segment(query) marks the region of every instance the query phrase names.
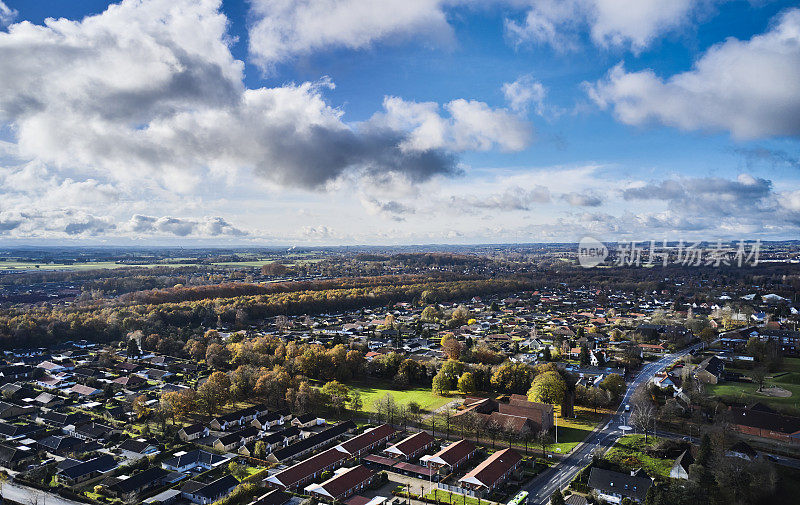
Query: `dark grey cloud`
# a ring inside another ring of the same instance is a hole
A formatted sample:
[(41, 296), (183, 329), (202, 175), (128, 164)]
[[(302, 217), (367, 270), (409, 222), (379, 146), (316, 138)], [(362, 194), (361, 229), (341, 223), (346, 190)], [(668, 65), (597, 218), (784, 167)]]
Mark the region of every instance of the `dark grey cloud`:
[(424, 151), (408, 151), (400, 148), (406, 137), (402, 132), (382, 130), (356, 132), (348, 128), (331, 128), (313, 125), (308, 133), (299, 135), (292, 124), (277, 128), (264, 125), (263, 134), (260, 139), (265, 158), (255, 162), (256, 173), (285, 185), (309, 189), (316, 189), (350, 171), (372, 176), (380, 176), (388, 174), (401, 174), (416, 182), (425, 181), (436, 175), (453, 175), (458, 173), (457, 158), (454, 154), (438, 149), (431, 149)]
[(0, 219), (0, 234), (9, 232), (17, 228), (24, 222), (20, 219)]
[(741, 176), (736, 180), (715, 177), (699, 178), (690, 178), (678, 180), (666, 180), (650, 183), (644, 186), (627, 189), (623, 191), (623, 199), (628, 200), (657, 200), (687, 202), (696, 201), (699, 196), (715, 201), (725, 200), (730, 201), (755, 202), (770, 195), (772, 191), (772, 182), (762, 178), (755, 178), (748, 176)]
[(89, 216), (83, 220), (66, 223), (63, 231), (69, 235), (81, 235), (85, 234), (92, 235), (100, 235), (109, 232), (117, 227), (113, 224), (101, 219), (97, 218), (93, 216)]

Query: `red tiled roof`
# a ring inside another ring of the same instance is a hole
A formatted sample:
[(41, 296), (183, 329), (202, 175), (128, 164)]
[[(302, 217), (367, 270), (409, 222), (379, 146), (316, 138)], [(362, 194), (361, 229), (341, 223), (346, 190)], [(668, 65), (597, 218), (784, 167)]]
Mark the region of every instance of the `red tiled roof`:
[(359, 465), (342, 472), (319, 485), (328, 495), (334, 498), (338, 498), (344, 495), (349, 491), (372, 478), (374, 472), (362, 465)]
[(409, 456), (432, 443), (434, 439), (428, 432), (423, 431), (414, 434), (393, 445), (392, 447), (400, 451), (404, 456)]
[(437, 457), (441, 459), (451, 466), (461, 461), (476, 450), (476, 448), (474, 444), (466, 440), (461, 440), (443, 448), (433, 455), (433, 457)]
[(354, 454), (364, 449), (381, 440), (386, 439), (395, 433), (396, 431), (390, 424), (384, 424), (380, 426), (372, 428), (359, 435), (340, 444), (341, 449), (342, 448), (350, 454)]
[(405, 471), (414, 473), (428, 477), (432, 476), (435, 472), (432, 469), (413, 464), (406, 462), (399, 462), (393, 466), (394, 468)]
[(276, 474), (274, 478), (287, 488), (291, 487), (299, 482), (323, 469), (335, 464), (347, 458), (347, 455), (336, 449), (332, 448), (311, 457)]
[(520, 455), (513, 449), (507, 448), (496, 452), (463, 477), (460, 481), (471, 479), (475, 479), (483, 485), (487, 487), (493, 487), (495, 483), (522, 459)]

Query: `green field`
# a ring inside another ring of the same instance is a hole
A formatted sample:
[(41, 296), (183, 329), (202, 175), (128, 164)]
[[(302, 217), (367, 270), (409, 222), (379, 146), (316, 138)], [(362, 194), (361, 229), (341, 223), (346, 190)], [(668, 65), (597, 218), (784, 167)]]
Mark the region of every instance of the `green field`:
[[(765, 388), (774, 386), (782, 388), (792, 393), (790, 397), (779, 397), (769, 396), (757, 392), (757, 385), (749, 382), (725, 382), (715, 385), (706, 385), (708, 393), (724, 401), (747, 404), (757, 402), (761, 402), (779, 410), (800, 412), (800, 359), (796, 358), (785, 359), (780, 371), (769, 375), (765, 381)], [(742, 370), (740, 372), (746, 375), (748, 371)]]
[[(165, 262), (158, 262), (142, 264), (131, 264), (117, 263), (113, 261), (102, 261), (66, 264), (57, 262), (49, 263), (11, 260), (9, 261), (0, 261), (0, 271), (7, 270), (41, 270), (45, 271), (64, 270), (80, 271), (102, 269), (114, 269), (132, 267), (150, 268), (155, 267), (168, 267), (177, 268), (181, 267), (206, 265), (198, 262), (185, 263)], [(259, 268), (264, 265), (274, 262), (277, 258), (235, 262), (217, 262), (210, 265), (221, 267), (246, 268)], [(315, 263), (323, 260), (314, 258), (293, 258), (286, 266), (292, 266), (305, 263)], [(176, 261), (183, 258), (176, 258), (172, 261)]]
[(392, 395), (396, 403), (404, 405), (412, 401), (417, 402), (424, 410), (433, 410), (445, 404), (454, 398), (444, 397), (433, 394), (430, 388), (411, 388), (403, 390), (392, 389), (391, 387), (377, 385), (355, 384), (348, 384), (349, 389), (360, 391), (364, 411), (371, 412), (375, 412), (374, 401), (388, 394)]
[(627, 470), (632, 470), (638, 468), (644, 468), (649, 475), (654, 477), (659, 476), (664, 478), (668, 478), (674, 462), (670, 459), (662, 459), (650, 456), (644, 452), (646, 448), (652, 446), (661, 439), (649, 435), (646, 444), (644, 435), (627, 435), (620, 438), (608, 452), (605, 458), (618, 464)]
[(565, 419), (560, 416), (560, 407), (556, 405), (555, 410), (558, 417), (558, 444), (554, 443), (547, 446), (548, 451), (565, 454), (571, 451), (585, 439), (594, 429), (603, 418), (603, 413), (596, 414), (589, 409), (581, 407), (575, 407), (576, 418)]

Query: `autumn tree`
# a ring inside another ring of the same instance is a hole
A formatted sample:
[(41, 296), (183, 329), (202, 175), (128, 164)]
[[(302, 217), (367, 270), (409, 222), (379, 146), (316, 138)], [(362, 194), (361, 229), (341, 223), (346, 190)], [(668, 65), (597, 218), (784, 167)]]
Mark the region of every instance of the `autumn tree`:
[(536, 376), (528, 392), (528, 396), (531, 401), (553, 404), (561, 404), (564, 400), (567, 389), (567, 385), (559, 373), (554, 371), (548, 371)]
[(161, 396), (160, 402), (165, 411), (171, 416), (173, 424), (176, 424), (187, 416), (194, 410), (196, 402), (196, 395), (194, 391), (190, 389), (186, 389), (181, 391), (174, 391), (164, 392)]
[(442, 338), (442, 351), (449, 359), (454, 360), (458, 360), (461, 354), (462, 349), (462, 345), (453, 335), (449, 335)]
[(334, 380), (326, 383), (321, 390), (322, 394), (327, 398), (327, 402), (335, 411), (340, 412), (344, 410), (347, 402), (350, 398), (350, 391), (348, 387), (338, 381)]
[(535, 375), (533, 368), (524, 363), (518, 363), (507, 361), (498, 367), (491, 378), (491, 384), (498, 392), (524, 394), (530, 387)]
[(459, 391), (465, 394), (474, 393), (476, 389), (474, 375), (470, 372), (465, 372), (459, 379), (457, 385)]
[(206, 361), (210, 367), (219, 369), (224, 368), (231, 358), (231, 355), (228, 349), (224, 346), (218, 343), (214, 343), (207, 346), (206, 353)]
[(354, 412), (360, 411), (363, 407), (363, 402), (360, 391), (356, 389), (352, 389), (350, 393), (349, 401), (350, 409)]
[(216, 371), (210, 375), (208, 379), (199, 387), (197, 393), (198, 401), (209, 415), (216, 413), (220, 407), (228, 403), (231, 398), (231, 381), (227, 374), (220, 371)]
[(136, 415), (138, 419), (142, 419), (146, 417), (150, 413), (150, 409), (147, 405), (147, 396), (141, 395), (135, 398), (132, 403), (132, 408)]

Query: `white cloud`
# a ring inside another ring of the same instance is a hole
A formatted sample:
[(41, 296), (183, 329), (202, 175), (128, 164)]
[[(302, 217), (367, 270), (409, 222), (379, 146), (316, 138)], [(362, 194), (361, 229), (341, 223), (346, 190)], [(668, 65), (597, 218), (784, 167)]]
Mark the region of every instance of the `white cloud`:
[(627, 72), (620, 63), (611, 70), (606, 78), (588, 87), (589, 94), (599, 106), (612, 108), (616, 117), (625, 124), (640, 125), (655, 121), (685, 130), (729, 131), (735, 138), (748, 139), (775, 136), (800, 136), (800, 9), (792, 9), (779, 16), (771, 29), (746, 41), (731, 38), (711, 48), (696, 62), (691, 70), (661, 80), (652, 70)]
[(360, 49), (369, 47), (376, 42), (416, 36), (428, 42), (449, 43), (452, 39), (452, 30), (448, 23), (440, 0), (386, 0), (378, 1), (344, 0), (252, 0), (250, 13), (253, 23), (249, 33), (249, 46), (251, 54), (265, 69), (296, 56), (319, 51), (339, 48)]
[(601, 196), (591, 193), (584, 193), (570, 192), (562, 195), (562, 199), (572, 206), (591, 207), (597, 207), (603, 204), (603, 200)]
[(546, 94), (546, 89), (541, 83), (537, 81), (530, 75), (525, 75), (510, 83), (504, 83), (502, 89), (505, 97), (511, 108), (518, 113), (526, 113), (529, 107), (533, 106), (537, 114), (542, 115), (544, 112), (544, 101)]
[(690, 0), (532, 0), (523, 21), (509, 20), (505, 24), (510, 35), (517, 43), (532, 42), (549, 44), (560, 50), (570, 50), (575, 48), (581, 31), (587, 27), (595, 44), (605, 47), (630, 47), (635, 53), (647, 47), (661, 34), (674, 30), (689, 21), (697, 8), (713, 1), (694, 2)]
[(18, 13), (16, 10), (12, 9), (6, 5), (3, 1), (0, 1), (0, 28), (6, 27), (12, 23), (15, 19)]
[(169, 216), (157, 217), (138, 214), (131, 217), (130, 221), (125, 226), (126, 230), (139, 234), (151, 234), (172, 235), (182, 237), (193, 235), (209, 237), (215, 237), (223, 235), (234, 236), (243, 236), (247, 233), (234, 227), (221, 217), (208, 217), (198, 220), (173, 217)]
[(342, 120), (342, 111), (327, 104), (322, 94), (330, 80), (271, 88), (244, 89), (241, 62), (234, 59), (228, 47), (227, 19), (219, 10), (220, 0), (126, 0), (99, 14), (79, 21), (47, 19), (44, 27), (25, 22), (12, 25), (8, 33), (0, 33), (0, 120), (10, 124), (17, 137), (20, 156), (38, 159), (58, 166), (91, 167), (129, 184), (145, 177), (173, 190), (190, 192), (210, 174), (223, 175), (246, 169), (282, 185), (317, 188), (351, 171), (379, 174), (402, 173), (415, 181), (455, 170), (453, 157), (433, 149), (407, 153), (399, 148), (406, 134), (402, 131), (353, 129)]
[(433, 102), (420, 102), (407, 101), (397, 97), (386, 97), (383, 103), (385, 112), (376, 114), (370, 121), (371, 124), (398, 130), (406, 130), (410, 132), (407, 139), (401, 144), (406, 150), (419, 151), (434, 149), (445, 149), (455, 151), (485, 151), (497, 147), (506, 151), (520, 151), (528, 146), (532, 136), (532, 129), (529, 123), (503, 108), (491, 108), (484, 102), (460, 99), (454, 100), (444, 105), (444, 109), (450, 117), (443, 117), (440, 113), (440, 106)]

